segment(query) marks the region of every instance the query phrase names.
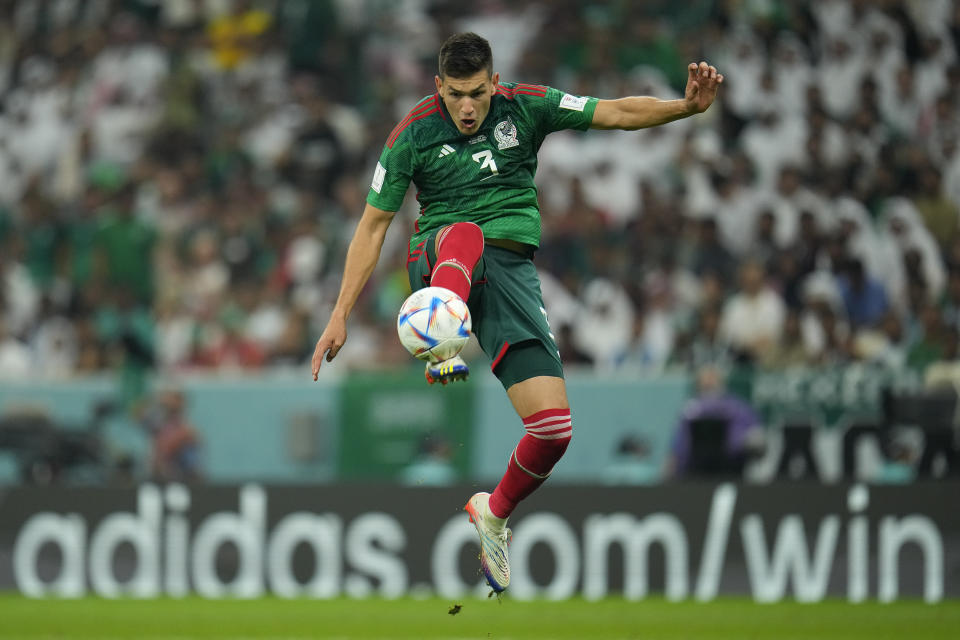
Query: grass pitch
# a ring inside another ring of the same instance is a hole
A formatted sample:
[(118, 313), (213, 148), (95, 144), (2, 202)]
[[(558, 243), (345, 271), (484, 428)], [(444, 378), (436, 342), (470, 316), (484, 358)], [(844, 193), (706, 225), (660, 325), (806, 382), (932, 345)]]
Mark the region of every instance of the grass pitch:
[[(237, 640), (471, 639), (487, 640), (628, 639), (644, 640), (673, 639), (746, 640), (764, 638), (780, 640), (881, 639), (952, 639), (960, 636), (960, 600), (931, 605), (910, 601), (884, 605), (873, 602), (854, 605), (834, 600), (816, 604), (781, 603), (760, 605), (744, 599), (723, 599), (708, 603), (669, 603), (655, 598), (633, 603), (614, 598), (601, 601), (528, 602), (469, 599), (450, 601), (437, 599), (365, 600), (281, 600), (270, 598), (249, 601), (188, 599), (130, 600), (32, 600), (13, 595), (0, 595), (0, 639), (71, 638), (109, 640), (130, 638), (184, 640), (215, 638)], [(457, 603), (462, 606), (457, 614), (450, 613)]]

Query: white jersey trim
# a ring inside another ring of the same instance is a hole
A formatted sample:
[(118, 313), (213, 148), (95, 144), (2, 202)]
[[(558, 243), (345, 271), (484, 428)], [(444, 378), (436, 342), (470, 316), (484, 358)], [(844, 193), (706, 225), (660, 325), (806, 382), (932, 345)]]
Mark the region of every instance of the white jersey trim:
[(386, 171), (384, 167), (378, 161), (377, 163), (372, 182), (371, 187), (376, 193), (380, 193), (385, 179)]

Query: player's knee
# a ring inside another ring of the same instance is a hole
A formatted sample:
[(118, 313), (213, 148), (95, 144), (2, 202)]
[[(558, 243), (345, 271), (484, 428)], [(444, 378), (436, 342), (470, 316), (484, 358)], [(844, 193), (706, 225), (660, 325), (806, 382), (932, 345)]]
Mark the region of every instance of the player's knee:
[(517, 465), (527, 473), (536, 478), (545, 479), (550, 475), (554, 466), (563, 456), (571, 440), (572, 434), (572, 422), (569, 409), (548, 409), (534, 414), (523, 419), (526, 434), (518, 445), (514, 455)]
[(483, 242), (483, 233), (479, 225), (472, 222), (458, 222), (450, 225), (444, 229), (438, 239), (440, 244), (448, 238), (455, 238), (472, 242)]
[(467, 221), (455, 223), (451, 226), (458, 229), (458, 233), (472, 234), (476, 236), (482, 237), (483, 235), (481, 227), (475, 223)]
[(569, 408), (562, 409), (549, 409), (538, 412), (523, 419), (523, 423), (527, 434), (559, 451), (559, 455), (563, 454), (572, 437), (572, 416)]

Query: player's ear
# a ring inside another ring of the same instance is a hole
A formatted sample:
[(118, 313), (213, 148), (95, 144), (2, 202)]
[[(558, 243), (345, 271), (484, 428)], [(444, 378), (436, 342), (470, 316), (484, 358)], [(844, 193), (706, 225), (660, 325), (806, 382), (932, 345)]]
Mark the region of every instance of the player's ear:
[(491, 79), (492, 84), (495, 88), (499, 83), (499, 79), (500, 77), (498, 72), (496, 72), (492, 74)]
[(442, 81), (440, 77), (436, 75), (435, 76), (435, 84), (437, 92), (440, 93), (441, 91), (442, 85)]

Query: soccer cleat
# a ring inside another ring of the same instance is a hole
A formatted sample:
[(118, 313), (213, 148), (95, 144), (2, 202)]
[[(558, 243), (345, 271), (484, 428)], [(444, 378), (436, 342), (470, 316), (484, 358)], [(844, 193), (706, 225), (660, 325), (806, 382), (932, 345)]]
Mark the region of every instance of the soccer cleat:
[(480, 557), (481, 567), (488, 583), (495, 593), (503, 592), (509, 585), (510, 577), (508, 550), (509, 541), (512, 534), (511, 530), (502, 524), (495, 524), (493, 515), (489, 510), (488, 505), (490, 494), (482, 492), (472, 496), (465, 507), (471, 521), (475, 526), (479, 536), (481, 548)]
[(465, 361), (458, 355), (451, 358), (435, 363), (427, 363), (425, 371), (425, 376), (428, 383), (432, 384), (439, 382), (444, 385), (451, 381), (466, 380), (469, 374), (469, 368)]

